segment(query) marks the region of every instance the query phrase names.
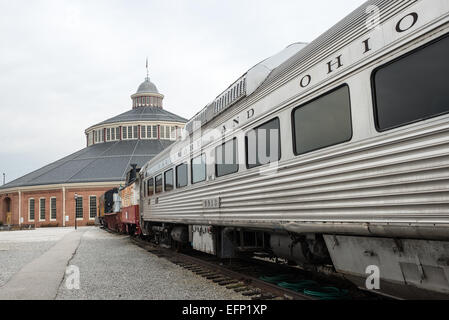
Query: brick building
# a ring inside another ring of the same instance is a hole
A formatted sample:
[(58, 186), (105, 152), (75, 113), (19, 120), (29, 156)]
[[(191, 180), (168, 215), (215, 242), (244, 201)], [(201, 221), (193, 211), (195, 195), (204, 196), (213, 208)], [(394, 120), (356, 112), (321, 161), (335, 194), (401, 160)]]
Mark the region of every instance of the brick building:
[[(163, 97), (148, 76), (132, 97), (132, 109), (124, 113), (95, 125), (85, 130), (87, 144), (86, 148), (13, 181), (0, 187), (0, 224), (24, 227), (30, 225), (37, 227), (54, 226), (74, 226), (76, 216), (78, 226), (93, 224), (97, 213), (99, 198), (105, 191), (124, 183), (126, 174), (131, 164), (136, 164), (140, 167), (178, 138), (187, 120), (163, 109)], [(75, 201), (75, 194), (79, 195)]]

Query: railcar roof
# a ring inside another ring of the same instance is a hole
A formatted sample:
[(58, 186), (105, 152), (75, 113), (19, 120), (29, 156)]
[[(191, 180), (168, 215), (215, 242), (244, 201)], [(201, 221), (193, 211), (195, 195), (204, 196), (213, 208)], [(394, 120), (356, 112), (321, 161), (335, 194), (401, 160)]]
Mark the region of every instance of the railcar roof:
[(366, 10), (371, 6), (375, 6), (371, 8), (379, 8), (380, 22), (381, 23), (390, 18), (393, 14), (405, 9), (419, 0), (369, 0), (359, 7), (296, 54), (275, 69), (273, 71), (258, 91), (262, 90), (278, 79), (288, 71), (297, 67), (306, 62), (314, 62), (327, 57), (340, 50), (359, 37), (366, 33), (369, 33), (371, 30), (367, 28), (367, 22), (373, 13)]

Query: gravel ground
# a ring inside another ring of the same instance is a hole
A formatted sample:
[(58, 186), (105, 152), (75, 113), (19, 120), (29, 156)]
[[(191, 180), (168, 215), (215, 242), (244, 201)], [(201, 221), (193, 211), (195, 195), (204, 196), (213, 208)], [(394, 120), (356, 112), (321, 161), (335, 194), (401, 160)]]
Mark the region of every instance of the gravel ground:
[(68, 290), (65, 285), (66, 279), (62, 282), (57, 295), (58, 300), (96, 299), (151, 300), (242, 300), (247, 298), (239, 294), (213, 283), (164, 259), (151, 254), (131, 242), (128, 237), (110, 234), (103, 230), (91, 227), (84, 235), (76, 253), (70, 264), (80, 268), (80, 290)]
[(0, 232), (0, 287), (6, 284), (12, 276), (26, 265), (42, 254), (56, 244), (56, 242), (69, 232), (72, 230), (70, 229), (56, 228), (50, 228), (46, 229), (42, 229), (22, 231), (10, 231)]

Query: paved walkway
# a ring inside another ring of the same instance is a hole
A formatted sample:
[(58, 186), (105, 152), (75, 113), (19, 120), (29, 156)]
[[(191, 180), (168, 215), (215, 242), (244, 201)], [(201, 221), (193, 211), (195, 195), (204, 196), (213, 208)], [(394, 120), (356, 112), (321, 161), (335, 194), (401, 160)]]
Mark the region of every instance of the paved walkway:
[[(57, 295), (58, 289), (64, 277), (67, 266), (75, 253), (80, 243), (82, 236), (86, 230), (79, 229), (78, 231), (73, 231), (67, 234), (52, 247), (47, 251), (26, 265), (11, 278), (4, 286), (0, 287), (0, 300), (48, 300), (55, 299)], [(18, 241), (23, 238), (24, 234), (18, 235)]]
[[(168, 261), (151, 254), (132, 243), (128, 236), (111, 234), (95, 227), (84, 227), (77, 230), (66, 228), (53, 228), (12, 232), (0, 232), (0, 300), (22, 299), (57, 300), (115, 300), (225, 300), (248, 299), (240, 294), (222, 287)], [(72, 285), (76, 282), (71, 282), (75, 274), (79, 275), (79, 287)], [(67, 266), (70, 273), (66, 275)]]

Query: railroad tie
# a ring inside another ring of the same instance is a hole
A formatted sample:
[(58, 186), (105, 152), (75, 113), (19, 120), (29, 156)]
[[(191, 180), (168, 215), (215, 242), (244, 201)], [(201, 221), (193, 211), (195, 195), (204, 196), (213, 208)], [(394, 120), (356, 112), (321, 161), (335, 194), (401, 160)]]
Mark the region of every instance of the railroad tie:
[(256, 289), (253, 289), (246, 291), (240, 293), (244, 296), (249, 296), (247, 297), (254, 296), (260, 294), (260, 290)]
[(225, 288), (230, 289), (234, 289), (239, 288), (247, 285), (243, 284), (245, 283), (238, 282), (240, 283), (230, 285)]
[(238, 283), (238, 281), (236, 280), (224, 280), (226, 281), (222, 281), (218, 283), (221, 287), (222, 286)]
[(264, 293), (260, 294), (260, 295), (259, 299), (264, 300), (272, 300), (278, 297), (279, 296), (274, 295), (270, 293)]
[(204, 269), (201, 271), (196, 272), (196, 274), (202, 276), (210, 275), (213, 273), (209, 270), (204, 270)]
[(214, 272), (209, 272), (199, 275), (205, 278), (210, 277), (208, 276), (213, 276), (218, 275)]

